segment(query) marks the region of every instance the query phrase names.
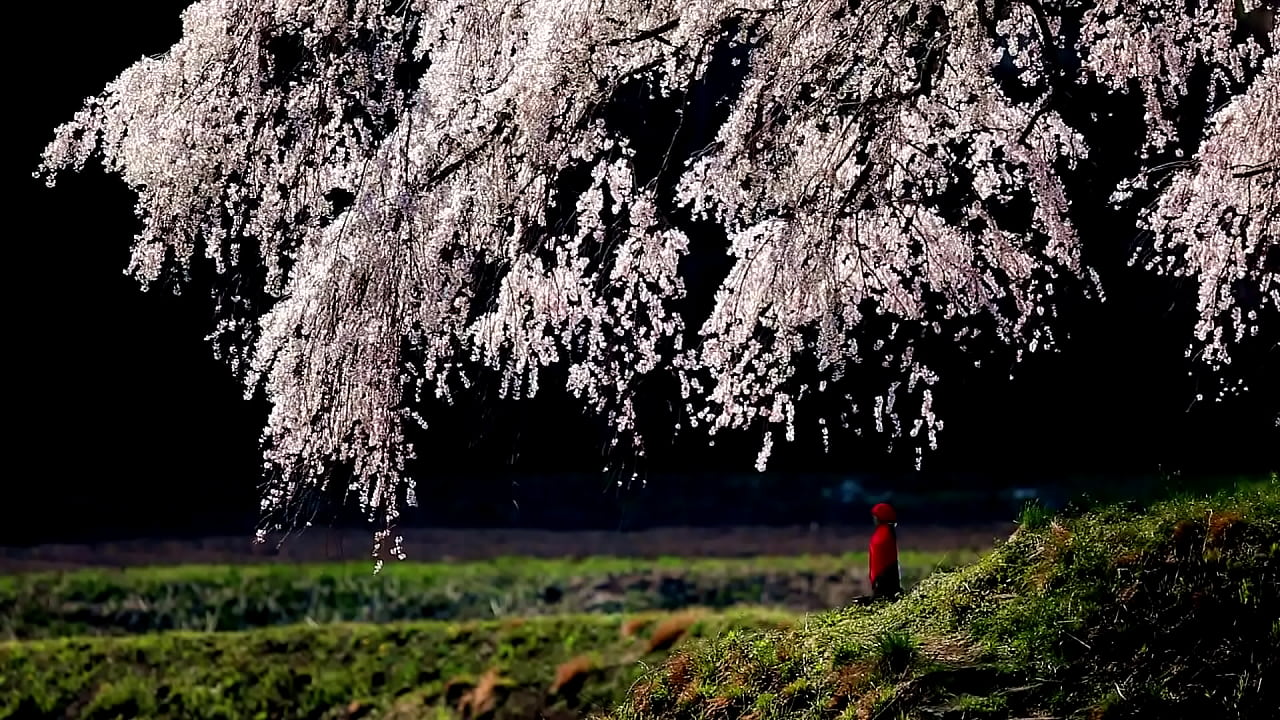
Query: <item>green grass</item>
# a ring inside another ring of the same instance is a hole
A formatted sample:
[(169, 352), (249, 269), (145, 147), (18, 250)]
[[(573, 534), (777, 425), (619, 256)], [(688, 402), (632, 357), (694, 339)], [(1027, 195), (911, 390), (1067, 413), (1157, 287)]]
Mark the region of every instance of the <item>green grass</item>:
[[(375, 576), (369, 563), (305, 565), (195, 566), (30, 573), (0, 578), (0, 639), (28, 639), (86, 634), (119, 635), (173, 629), (227, 631), (304, 622), (387, 622), (417, 619), (473, 619), (587, 612), (624, 612), (692, 606), (723, 607), (743, 604), (791, 607), (813, 582), (848, 582), (865, 574), (866, 554), (730, 559), (663, 558), (654, 560), (595, 557), (579, 561), (509, 558), (483, 563), (391, 563)], [(955, 567), (978, 557), (974, 550), (951, 553), (902, 553), (903, 576), (909, 586), (939, 568)]]
[[(647, 652), (650, 634), (666, 615), (651, 613), (630, 619), (643, 627), (634, 635), (623, 636), (623, 616), (601, 614), (466, 622), (423, 621), (410, 623), (295, 626), (226, 633), (175, 632), (125, 637), (83, 637), (0, 643), (0, 717), (135, 718), (335, 718), (351, 716), (397, 718), (452, 716), (471, 699), (485, 674), (493, 671), (492, 708), (494, 718), (567, 717), (616, 705), (647, 664), (661, 661), (666, 651)], [(795, 616), (758, 608), (692, 616), (682, 638), (715, 635), (732, 628), (768, 628), (790, 623)], [(577, 657), (583, 670), (556, 692), (550, 692), (559, 665)]]
[(1080, 503), (1053, 517), (1034, 509), (1023, 515), (1025, 523), (1008, 541), (970, 567), (929, 577), (897, 603), (853, 607), (807, 617), (793, 629), (762, 632), (735, 630), (680, 651), (639, 683), (613, 717), (617, 720), (745, 718), (1008, 718), (1031, 717), (1270, 718), (1280, 703), (1280, 519), (1280, 486), (1274, 477), (1206, 497), (1181, 496), (1142, 507), (1129, 503), (1089, 507)]

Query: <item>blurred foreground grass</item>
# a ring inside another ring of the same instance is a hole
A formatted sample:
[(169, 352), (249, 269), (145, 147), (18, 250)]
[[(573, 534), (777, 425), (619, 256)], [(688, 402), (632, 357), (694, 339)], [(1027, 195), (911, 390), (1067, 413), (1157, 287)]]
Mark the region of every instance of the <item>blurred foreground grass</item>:
[(178, 718), (424, 718), (428, 717), (569, 718), (615, 706), (643, 671), (689, 638), (714, 636), (730, 629), (766, 629), (788, 626), (795, 616), (765, 609), (737, 609), (729, 612), (687, 611), (671, 614), (649, 612), (631, 616), (596, 614), (462, 622), (427, 621), (383, 624), (296, 625), (241, 632), (207, 633), (182, 631), (125, 637), (83, 637), (0, 643), (0, 718), (59, 717), (82, 719), (153, 717)]

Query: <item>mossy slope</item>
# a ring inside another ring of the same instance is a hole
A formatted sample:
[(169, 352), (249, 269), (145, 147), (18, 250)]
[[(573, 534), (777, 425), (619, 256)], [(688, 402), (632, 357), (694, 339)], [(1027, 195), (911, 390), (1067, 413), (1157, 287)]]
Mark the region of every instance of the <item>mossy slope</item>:
[(1272, 718), (1280, 700), (1280, 489), (1274, 479), (1207, 498), (1164, 501), (1145, 509), (1118, 505), (1050, 516), (1031, 512), (1017, 533), (974, 566), (929, 577), (900, 602), (872, 607), (854, 607), (810, 617), (791, 630), (764, 633), (736, 631), (678, 653), (640, 682), (613, 716), (618, 720), (713, 718), (932, 718)]

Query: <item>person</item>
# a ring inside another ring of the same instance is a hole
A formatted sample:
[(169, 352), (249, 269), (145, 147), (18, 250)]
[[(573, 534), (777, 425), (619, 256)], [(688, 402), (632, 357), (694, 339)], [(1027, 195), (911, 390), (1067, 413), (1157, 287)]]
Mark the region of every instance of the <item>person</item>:
[(898, 559), (896, 530), (897, 520), (895, 510), (888, 503), (879, 503), (872, 507), (871, 512), (876, 527), (871, 538), (869, 552), (869, 574), (873, 599), (894, 599), (902, 593), (900, 570)]

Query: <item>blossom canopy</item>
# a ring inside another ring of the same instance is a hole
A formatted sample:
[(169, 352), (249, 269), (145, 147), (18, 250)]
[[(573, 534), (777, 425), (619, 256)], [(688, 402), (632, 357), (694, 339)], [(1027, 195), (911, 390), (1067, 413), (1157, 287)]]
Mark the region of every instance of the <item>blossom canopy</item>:
[[(646, 437), (637, 424), (638, 386), (661, 374), (679, 388), (680, 432), (759, 431), (762, 469), (776, 440), (795, 438), (798, 405), (824, 397), (816, 432), (875, 431), (924, 455), (944, 428), (934, 409), (940, 350), (1022, 356), (1055, 348), (1062, 301), (1105, 298), (1101, 280), (1082, 257), (1080, 187), (1096, 164), (1097, 98), (1139, 106), (1143, 130), (1126, 176), (1111, 189), (1110, 208), (1129, 211), (1142, 246), (1134, 261), (1196, 283), (1199, 321), (1189, 331), (1188, 352), (1215, 371), (1227, 368), (1237, 347), (1275, 325), (1280, 304), (1280, 73), (1273, 2), (1204, 0), (431, 0), (198, 0), (183, 13), (183, 38), (162, 56), (139, 59), (55, 133), (38, 172), (48, 180), (95, 157), (136, 191), (141, 222), (128, 270), (144, 285), (185, 281), (197, 265), (212, 267), (218, 324), (210, 340), (251, 392), (263, 390), (272, 407), (263, 436), (269, 480), (262, 509), (282, 522), (291, 503), (340, 475), (370, 514), (393, 524), (403, 503), (416, 503), (408, 431), (425, 399), (447, 400), (494, 372), (506, 397), (534, 396), (555, 367), (568, 391), (615, 429), (615, 441), (643, 455)], [(858, 396), (850, 377), (879, 378), (880, 389)], [(728, 259), (720, 273), (694, 261), (711, 255)]]

